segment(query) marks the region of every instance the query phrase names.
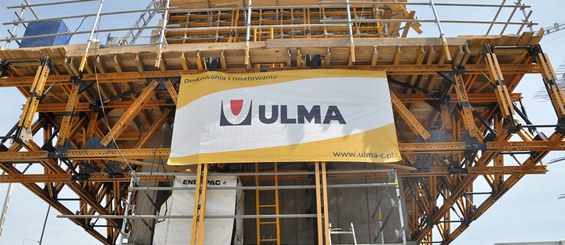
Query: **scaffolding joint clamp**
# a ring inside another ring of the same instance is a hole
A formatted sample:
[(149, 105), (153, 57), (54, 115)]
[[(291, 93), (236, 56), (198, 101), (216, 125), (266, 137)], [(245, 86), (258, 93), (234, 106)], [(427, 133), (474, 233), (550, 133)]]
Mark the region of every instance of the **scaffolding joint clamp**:
[(66, 157), (68, 154), (67, 149), (63, 148), (58, 148), (53, 151), (50, 151), (48, 154), (48, 158), (53, 159), (55, 159), (66, 158)]
[(76, 181), (85, 181), (89, 180), (90, 176), (90, 174), (86, 173), (81, 173), (77, 174), (74, 174), (71, 176), (71, 180)]

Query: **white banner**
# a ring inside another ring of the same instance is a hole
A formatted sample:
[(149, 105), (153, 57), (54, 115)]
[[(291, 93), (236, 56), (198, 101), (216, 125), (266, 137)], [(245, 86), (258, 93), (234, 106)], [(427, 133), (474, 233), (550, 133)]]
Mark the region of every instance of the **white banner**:
[(173, 139), (169, 164), (180, 165), (203, 163), (274, 162), (319, 161), (393, 162), (400, 160), (388, 85), (385, 72), (376, 71), (334, 70), (298, 70), (291, 71), (244, 74), (228, 74), (217, 72), (211, 72), (195, 75), (187, 75), (182, 77), (173, 133)]

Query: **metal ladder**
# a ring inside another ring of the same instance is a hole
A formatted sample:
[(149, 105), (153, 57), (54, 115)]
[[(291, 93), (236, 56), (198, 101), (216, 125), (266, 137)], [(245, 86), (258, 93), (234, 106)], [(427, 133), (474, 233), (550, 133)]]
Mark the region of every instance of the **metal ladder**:
[[(274, 162), (274, 183), (275, 189), (270, 189), (260, 188), (260, 184), (261, 182), (259, 174), (259, 163), (255, 163), (255, 170), (256, 174), (255, 179), (257, 188), (256, 191), (256, 215), (273, 214), (273, 208), (274, 210), (274, 214), (278, 217), (274, 218), (264, 218), (256, 217), (256, 227), (257, 231), (256, 234), (257, 244), (275, 244), (280, 245), (281, 240), (280, 237), (280, 218), (278, 218), (279, 212), (279, 190), (275, 187), (278, 187), (278, 164)], [(265, 226), (275, 226), (276, 236), (274, 237), (265, 238), (261, 237), (261, 228)], [(265, 193), (268, 192), (272, 192), (274, 197), (273, 203), (261, 203), (261, 193)], [(264, 212), (270, 210), (270, 212)]]
[(157, 9), (161, 7), (161, 4), (159, 0), (151, 0), (146, 9), (138, 18), (132, 27), (135, 28), (140, 28), (138, 29), (134, 29), (130, 30), (123, 36), (118, 38), (115, 42), (111, 41), (105, 45), (116, 46), (133, 45), (141, 35), (146, 29), (143, 27), (146, 27), (157, 13)]
[(353, 244), (356, 245), (357, 245), (357, 243), (354, 226), (352, 222), (350, 224), (351, 230), (347, 231), (345, 231), (341, 228), (332, 228), (331, 226), (331, 222), (329, 225), (329, 245), (332, 245), (331, 235), (344, 235), (351, 234), (353, 239)]
[(270, 28), (269, 31), (262, 31), (261, 29), (255, 28), (254, 29), (254, 40), (255, 42), (259, 41), (263, 41), (263, 34), (268, 34), (270, 37), (270, 39), (274, 39), (274, 28)]

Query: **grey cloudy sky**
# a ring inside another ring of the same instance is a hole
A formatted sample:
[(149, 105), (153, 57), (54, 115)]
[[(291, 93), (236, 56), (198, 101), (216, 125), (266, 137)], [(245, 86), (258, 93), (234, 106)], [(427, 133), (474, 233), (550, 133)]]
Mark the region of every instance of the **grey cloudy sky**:
[[(549, 173), (545, 175), (531, 175), (524, 178), (510, 191), (481, 217), (470, 226), (453, 244), (460, 245), (493, 244), (497, 242), (565, 240), (565, 200), (557, 200), (558, 195), (565, 192), (565, 162), (549, 165)], [(26, 189), (19, 185), (15, 185), (4, 232), (0, 238), (0, 244), (36, 244), (39, 239), (47, 205)], [(79, 227), (67, 220), (55, 218), (57, 212), (52, 212), (47, 224), (46, 233), (43, 244), (55, 244), (59, 245), (74, 244), (94, 245), (99, 243)], [(532, 99), (533, 95), (542, 87), (541, 77), (528, 75), (516, 90), (523, 93), (527, 110), (535, 124), (554, 124), (556, 120), (550, 104)], [(534, 30), (551, 25), (555, 22), (565, 22), (563, 11), (565, 4), (564, 0), (523, 0), (524, 3), (531, 5), (534, 12), (531, 19), (541, 24)], [(17, 120), (21, 112), (21, 106), (25, 101), (17, 90), (1, 88), (0, 94), (3, 110), (0, 110), (0, 134), (5, 134)], [(549, 55), (555, 66), (565, 60), (565, 30), (545, 37), (541, 42), (544, 49)], [(41, 18), (72, 15), (95, 12), (97, 3), (78, 4), (61, 7), (39, 8), (36, 11)], [(494, 15), (495, 10), (475, 9), (462, 9), (438, 8), (440, 17), (444, 19), (465, 19), (490, 20)], [(444, 24), (444, 29), (448, 37), (469, 34), (484, 34), (486, 29), (485, 25), (454, 25)], [(149, 3), (145, 0), (106, 0), (104, 11), (143, 8)], [(131, 26), (135, 20), (136, 15), (128, 15), (120, 19), (102, 18), (101, 28)], [(14, 10), (7, 10), (4, 6), (19, 5), (24, 0), (1, 0), (0, 5), (0, 21), (5, 22), (14, 20)], [(436, 2), (479, 3), (499, 3), (502, 1), (472, 0), (436, 0)], [(429, 7), (417, 7), (419, 19), (430, 19), (432, 16)], [(423, 36), (430, 37), (437, 36), (437, 27), (426, 23)], [(71, 30), (79, 26), (80, 18), (67, 22)], [(2, 204), (7, 185), (3, 183), (0, 187), (0, 204)], [(75, 36), (72, 43), (85, 43), (87, 36)], [(92, 25), (92, 19), (86, 19), (82, 29), (89, 29)], [(563, 153), (551, 153), (545, 160), (563, 156)], [(6, 27), (2, 25), (0, 32), (1, 37), (7, 36)], [(33, 3), (51, 2), (55, 0), (29, 0)], [(499, 19), (506, 19), (509, 13), (503, 13)], [(493, 33), (500, 32), (499, 26)], [(98, 39), (106, 40), (104, 35)], [(27, 14), (25, 18), (32, 17)]]

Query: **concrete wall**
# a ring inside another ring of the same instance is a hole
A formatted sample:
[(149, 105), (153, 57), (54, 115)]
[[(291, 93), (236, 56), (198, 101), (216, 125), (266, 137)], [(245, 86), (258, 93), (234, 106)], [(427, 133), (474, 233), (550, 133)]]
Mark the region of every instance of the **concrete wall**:
[[(135, 215), (145, 214), (152, 215), (158, 213), (158, 210), (166, 200), (170, 194), (170, 192), (162, 191), (139, 191), (136, 197)], [(153, 234), (153, 230), (155, 223), (155, 219), (138, 219), (133, 222), (131, 235), (128, 244), (137, 245), (147, 245), (152, 244)], [(157, 148), (170, 147), (171, 130), (167, 126), (163, 126), (158, 133), (149, 144), (147, 148)], [(143, 167), (141, 172), (163, 172), (163, 168), (149, 167)], [(154, 159), (146, 162), (151, 162), (157, 164), (166, 164), (168, 159)], [(143, 183), (139, 186), (146, 187), (155, 187), (159, 185), (152, 183)]]
[[(372, 187), (337, 189), (328, 189), (329, 213), (330, 222), (334, 228), (338, 227), (349, 231), (351, 222), (355, 227), (357, 242), (363, 244), (390, 244), (402, 243), (402, 238), (396, 234), (401, 230), (397, 193), (394, 186), (387, 187)], [(316, 244), (317, 237), (316, 218), (301, 219), (281, 219), (281, 244)], [(299, 189), (297, 190), (280, 190), (280, 214), (316, 214), (316, 208), (315, 189)], [(387, 177), (383, 178), (368, 177), (353, 179), (328, 179), (328, 184), (354, 184), (395, 182)], [(256, 244), (256, 219), (245, 219), (244, 224), (244, 238), (245, 244)], [(378, 166), (374, 164), (352, 163), (328, 163), (327, 167), (329, 171), (341, 169), (374, 169)], [(256, 198), (255, 190), (245, 192), (245, 214), (255, 214)], [(279, 181), (279, 185), (315, 185), (314, 175), (310, 177), (298, 180), (285, 180)], [(331, 240), (335, 244), (353, 244), (352, 235), (334, 235)], [(261, 238), (273, 238), (275, 234), (274, 226), (270, 227), (265, 225), (261, 228)], [(274, 192), (262, 191), (260, 199), (261, 204), (269, 204), (273, 202), (273, 196)], [(298, 164), (279, 164), (279, 171), (290, 170), (297, 170)], [(383, 227), (379, 226), (378, 215), (379, 207), (382, 213)], [(303, 170), (314, 171), (313, 168), (305, 164), (299, 169)], [(265, 164), (261, 166), (267, 170), (272, 169), (273, 164)], [(260, 185), (273, 185), (274, 182), (262, 181)], [(255, 185), (254, 180), (248, 180), (244, 185)], [(407, 216), (404, 209), (404, 218)]]
[[(398, 233), (402, 229), (398, 204), (398, 200), (395, 186), (380, 187), (370, 187), (339, 189), (328, 189), (329, 217), (332, 227), (350, 230), (350, 223), (354, 224), (358, 244), (402, 244), (402, 238)], [(317, 226), (316, 217), (299, 219), (295, 218), (281, 219), (281, 244), (305, 245), (317, 243)], [(316, 202), (314, 189), (279, 190), (280, 214), (316, 214)], [(137, 199), (136, 214), (155, 214), (157, 210), (154, 205), (159, 208), (169, 193), (150, 191), (148, 192), (138, 192)], [(132, 236), (128, 244), (151, 244), (153, 233), (154, 220), (139, 220), (133, 223)], [(387, 176), (377, 177), (372, 176), (360, 178), (328, 178), (328, 185), (344, 184), (387, 183), (395, 181)], [(354, 169), (362, 170), (377, 169), (379, 165), (359, 163), (328, 163), (327, 170)], [(244, 244), (256, 244), (256, 219), (245, 219), (243, 231), (244, 235)], [(245, 214), (256, 214), (256, 195), (255, 190), (245, 190), (244, 205)], [(279, 172), (286, 171), (314, 171), (313, 166), (306, 164), (289, 164), (279, 163)], [(299, 179), (280, 180), (278, 185), (315, 185), (315, 180), (313, 175)], [(231, 164), (222, 169), (212, 170), (226, 172), (235, 170), (242, 171), (254, 171), (254, 164)], [(353, 244), (352, 235), (332, 235), (332, 244)], [(274, 225), (262, 225), (261, 230), (261, 238), (274, 238), (276, 234)], [(274, 191), (261, 191), (260, 204), (274, 204)], [(256, 186), (254, 177), (243, 178), (243, 186)], [(273, 171), (273, 164), (260, 164), (261, 171)], [(274, 214), (274, 209), (264, 208), (262, 214)], [(262, 180), (260, 185), (268, 186), (274, 185), (273, 181), (266, 181)], [(379, 208), (382, 213), (382, 228), (379, 222)], [(407, 227), (406, 210), (403, 209), (405, 226)], [(409, 230), (406, 237), (410, 237)], [(149, 168), (143, 171), (148, 172)]]

